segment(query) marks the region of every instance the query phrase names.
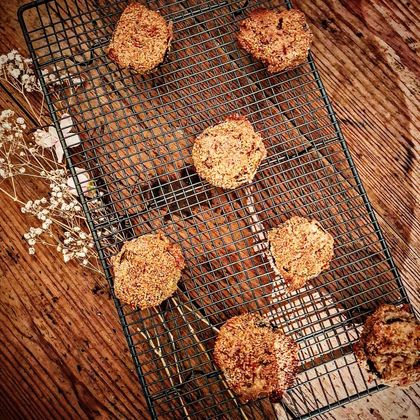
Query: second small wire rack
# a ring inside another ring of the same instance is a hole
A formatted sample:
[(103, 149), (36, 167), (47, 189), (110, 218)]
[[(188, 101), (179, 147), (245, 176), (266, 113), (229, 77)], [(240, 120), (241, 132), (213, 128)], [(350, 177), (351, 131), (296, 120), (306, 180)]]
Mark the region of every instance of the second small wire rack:
[[(106, 48), (126, 1), (40, 0), (20, 8), (20, 21), (57, 130), (61, 114), (69, 113), (83, 142), (77, 147), (64, 150), (107, 277), (112, 288), (110, 259), (127, 239), (159, 230), (181, 245), (188, 265), (177, 293), (158, 308), (139, 312), (114, 300), (151, 414), (163, 418), (274, 418), (277, 411), (293, 418), (309, 418), (380, 389), (380, 385), (369, 383), (353, 357), (352, 345), (358, 338), (362, 318), (381, 302), (402, 303), (408, 300), (340, 130), (312, 58), (294, 70), (272, 75), (238, 48), (235, 37), (239, 22), (255, 7), (291, 7), (290, 3), (274, 1), (152, 0), (146, 4), (174, 22), (174, 40), (168, 57), (155, 73), (143, 77), (119, 68), (106, 57)], [(281, 404), (274, 406), (266, 400), (246, 405), (240, 405), (213, 364), (212, 351), (217, 330), (229, 317), (248, 311), (258, 311), (268, 315), (299, 343), (301, 369), (294, 386), (288, 390)], [(198, 179), (190, 160), (193, 139), (199, 132), (234, 112), (246, 115), (263, 138), (269, 154), (251, 185), (231, 191), (219, 190)], [(335, 238), (335, 256), (330, 269), (297, 292), (287, 294), (266, 253), (266, 232), (294, 214), (317, 219)], [(47, 83), (42, 73), (46, 69), (55, 74), (64, 74), (58, 84)], [(80, 173), (85, 171), (96, 188), (90, 189), (80, 183)]]

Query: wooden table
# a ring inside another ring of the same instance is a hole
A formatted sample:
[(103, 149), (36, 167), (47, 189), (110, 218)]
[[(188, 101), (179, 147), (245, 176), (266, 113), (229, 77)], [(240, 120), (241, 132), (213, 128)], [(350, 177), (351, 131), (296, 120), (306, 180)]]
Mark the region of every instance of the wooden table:
[[(1, 195), (0, 210), (0, 418), (60, 418), (99, 417), (148, 418), (144, 399), (138, 385), (130, 356), (104, 280), (74, 264), (64, 264), (56, 252), (40, 248), (34, 257), (28, 255), (22, 236), (31, 222), (13, 201)], [(419, 172), (419, 109), (418, 22), (415, 17), (420, 15), (418, 2), (390, 0), (383, 1), (365, 0), (332, 1), (302, 0), (295, 2), (307, 15), (315, 34), (313, 50), (322, 77), (340, 119), (342, 128), (379, 221), (414, 305), (419, 309), (419, 221), (417, 204), (419, 196), (418, 180)], [(405, 390), (389, 389), (331, 412), (326, 418), (349, 419), (414, 419), (419, 417), (419, 385)], [(15, 16), (21, 1), (10, 0), (0, 3), (2, 54), (14, 48), (26, 53), (26, 46)], [(27, 114), (24, 107), (6, 86), (2, 86), (0, 101), (2, 109), (13, 109), (23, 116)], [(32, 182), (19, 187), (42, 193), (42, 184)]]

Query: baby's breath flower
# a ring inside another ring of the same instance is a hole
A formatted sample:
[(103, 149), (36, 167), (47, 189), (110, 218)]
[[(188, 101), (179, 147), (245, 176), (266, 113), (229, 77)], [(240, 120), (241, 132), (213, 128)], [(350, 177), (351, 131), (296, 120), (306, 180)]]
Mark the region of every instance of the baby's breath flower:
[(12, 110), (8, 109), (7, 110), (3, 110), (0, 115), (0, 120), (4, 120), (11, 117), (14, 114)]
[[(75, 260), (83, 266), (93, 267), (92, 261), (96, 258), (93, 241), (79, 201), (76, 195), (76, 189), (69, 172), (61, 162), (63, 151), (58, 140), (58, 134), (54, 127), (39, 127), (28, 134), (25, 119), (16, 115), (12, 110), (0, 110), (0, 190), (12, 194), (23, 203), (20, 210), (35, 222), (22, 237), (28, 244), (29, 255), (35, 254), (35, 246), (53, 244), (65, 262)], [(0, 56), (0, 77), (15, 88), (21, 94), (34, 91), (41, 92), (40, 84), (34, 72), (32, 60), (21, 55), (16, 49)], [(106, 215), (102, 201), (103, 192), (99, 191), (89, 177), (89, 173), (83, 168), (76, 168), (77, 182), (89, 198), (97, 197), (88, 204), (91, 212), (98, 216)], [(34, 176), (45, 181), (45, 187), (50, 189), (47, 195), (30, 200), (19, 197), (18, 184), (15, 179), (22, 176)], [(42, 70), (47, 87), (52, 90), (54, 86), (66, 87), (74, 91), (83, 81), (83, 77), (77, 78), (57, 66), (53, 74), (47, 69)], [(76, 147), (81, 141), (74, 129), (72, 117), (65, 113), (60, 116), (60, 125), (67, 147)], [(56, 154), (44, 149), (54, 147)], [(3, 187), (8, 185), (10, 181), (10, 191), (4, 190)], [(110, 235), (108, 228), (104, 235)]]
[(18, 68), (15, 68), (11, 69), (9, 73), (10, 73), (10, 75), (16, 79), (18, 79), (21, 73), (19, 69)]
[(18, 52), (15, 50), (10, 51), (7, 55), (7, 60), (12, 61), (10, 60), (14, 60), (15, 56), (15, 54)]
[(42, 229), (46, 230), (49, 229), (49, 228), (52, 223), (53, 222), (49, 219), (47, 219), (43, 222), (42, 227)]
[(41, 91), (40, 86), (34, 72), (31, 59), (24, 58), (18, 51), (14, 50), (5, 55), (0, 56), (0, 67), (2, 77), (6, 79), (11, 85), (21, 92)]

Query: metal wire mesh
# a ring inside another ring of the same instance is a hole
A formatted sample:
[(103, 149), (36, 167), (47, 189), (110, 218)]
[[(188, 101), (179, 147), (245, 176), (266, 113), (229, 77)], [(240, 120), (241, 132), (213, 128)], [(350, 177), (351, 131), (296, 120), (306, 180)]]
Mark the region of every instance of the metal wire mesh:
[[(239, 23), (255, 6), (292, 6), (278, 1), (173, 1), (151, 0), (146, 4), (174, 22), (174, 41), (165, 63), (154, 73), (143, 77), (117, 67), (105, 54), (113, 29), (127, 1), (64, 0), (60, 1), (38, 1), (21, 8), (19, 18), (57, 129), (60, 116), (67, 111), (72, 116), (83, 143), (76, 148), (65, 148), (65, 155), (90, 225), (105, 272), (112, 288), (111, 258), (125, 240), (153, 231), (161, 231), (182, 246), (188, 264), (177, 294), (156, 309), (137, 311), (114, 300), (152, 416), (160, 417), (229, 418), (272, 418), (279, 409), (289, 417), (307, 418), (380, 389), (376, 383), (369, 384), (355, 362), (351, 344), (358, 338), (361, 319), (381, 301), (399, 304), (408, 300), (355, 168), (311, 55), (307, 64), (273, 76), (236, 46), (235, 35)], [(296, 383), (288, 392), (280, 406), (272, 406), (267, 400), (245, 405), (238, 404), (211, 360), (216, 331), (229, 317), (247, 311), (258, 311), (268, 315), (299, 343), (301, 370)], [(269, 154), (251, 185), (228, 192), (212, 187), (198, 178), (190, 161), (192, 141), (199, 132), (234, 112), (246, 115), (263, 137)], [(286, 294), (282, 280), (276, 274), (266, 252), (266, 231), (295, 214), (315, 218), (336, 238), (335, 257), (329, 270), (297, 292)], [(64, 75), (57, 84), (46, 83), (43, 73), (45, 69)], [(78, 176), (85, 170), (97, 188), (89, 190)]]

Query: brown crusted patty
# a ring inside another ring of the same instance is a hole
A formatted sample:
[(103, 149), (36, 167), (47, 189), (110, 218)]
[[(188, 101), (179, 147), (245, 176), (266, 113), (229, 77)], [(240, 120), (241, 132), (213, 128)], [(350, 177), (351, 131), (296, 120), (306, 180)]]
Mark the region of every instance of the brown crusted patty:
[(198, 174), (212, 185), (226, 189), (232, 189), (251, 182), (255, 175), (261, 161), (265, 158), (267, 153), (261, 136), (255, 132), (250, 122), (243, 116), (237, 115), (233, 115), (226, 118), (224, 122), (206, 129), (198, 136), (194, 143), (192, 153), (192, 157), (194, 165)]
[(354, 347), (355, 354), (359, 364), (372, 375), (370, 379), (375, 379), (384, 384), (395, 386), (408, 386), (420, 381), (420, 324), (409, 311), (408, 305), (404, 305), (401, 309), (389, 304), (383, 304), (377, 308), (373, 314), (369, 316), (365, 322), (359, 341)]
[(322, 226), (315, 220), (310, 221), (302, 217), (294, 216), (281, 225), (271, 230), (268, 234), (269, 247), (277, 268), (284, 279), (290, 292), (303, 287), (307, 281), (318, 276), (324, 270), (328, 268), (334, 254), (333, 248), (334, 244), (334, 240), (332, 236), (322, 228)]
[(267, 319), (255, 314), (246, 314), (230, 318), (221, 328), (216, 341), (214, 351), (214, 361), (223, 372), (229, 387), (234, 391), (242, 403), (268, 396), (274, 401), (281, 398), (285, 390), (293, 384), (298, 368), (298, 347), (292, 338), (288, 337), (279, 329), (274, 328)]
[(122, 302), (142, 309), (157, 306), (172, 295), (177, 290), (177, 284), (181, 277), (181, 271), (185, 264), (180, 246), (176, 244), (171, 244), (163, 234), (148, 234), (124, 243), (119, 253), (111, 259), (114, 269), (114, 286), (115, 294)]
[(248, 52), (255, 58), (263, 62), (267, 66), (269, 73), (274, 73), (293, 68), (306, 61), (313, 36), (306, 22), (304, 13), (294, 9), (285, 11), (262, 9), (256, 9), (244, 20), (240, 24), (239, 31), (237, 37), (239, 46)]
[(158, 12), (150, 10), (144, 6), (137, 3), (130, 3), (123, 12), (114, 31), (108, 51), (108, 55), (115, 63), (124, 68), (129, 67), (141, 74), (148, 73), (162, 63), (169, 48), (172, 38), (172, 22), (167, 23), (163, 17)]

